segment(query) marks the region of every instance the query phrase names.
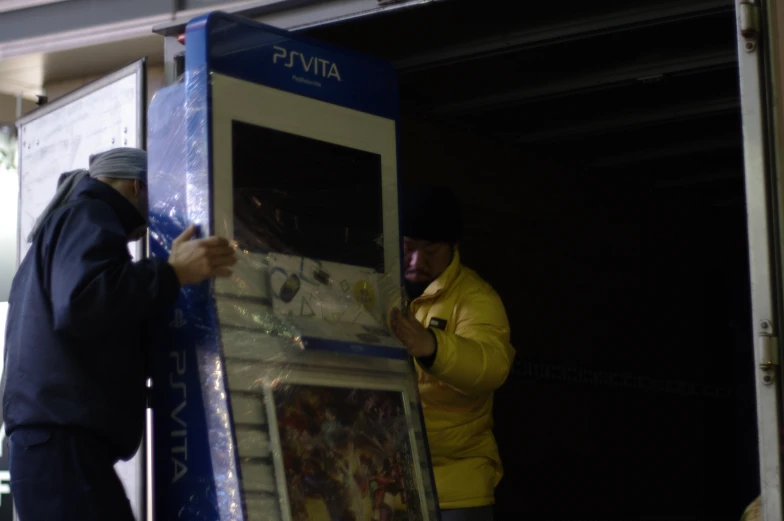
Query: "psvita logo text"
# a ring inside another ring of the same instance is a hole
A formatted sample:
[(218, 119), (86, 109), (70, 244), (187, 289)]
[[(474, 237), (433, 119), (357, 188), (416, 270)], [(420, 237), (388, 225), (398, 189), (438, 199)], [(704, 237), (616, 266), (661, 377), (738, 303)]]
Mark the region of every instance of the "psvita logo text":
[(289, 51), (288, 49), (278, 46), (274, 46), (273, 64), (282, 63), (285, 67), (290, 68), (300, 67), (304, 72), (309, 73), (315, 76), (331, 79), (336, 79), (342, 83), (342, 79), (337, 64), (325, 59), (313, 56), (307, 56), (297, 51)]

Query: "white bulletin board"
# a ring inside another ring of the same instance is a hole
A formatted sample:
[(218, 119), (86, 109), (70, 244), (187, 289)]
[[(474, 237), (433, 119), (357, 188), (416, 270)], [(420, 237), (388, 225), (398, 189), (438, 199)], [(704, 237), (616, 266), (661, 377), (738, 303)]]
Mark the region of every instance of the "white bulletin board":
[(19, 176), (20, 180), (19, 203), (19, 241), (18, 260), (23, 259), (29, 248), (27, 238), (37, 218), (55, 193), (57, 180), (61, 173), (87, 167), (89, 155), (117, 147), (133, 147), (144, 148), (145, 140), (144, 126), (146, 111), (146, 60), (141, 60), (74, 91), (31, 113), (17, 122), (19, 138)]

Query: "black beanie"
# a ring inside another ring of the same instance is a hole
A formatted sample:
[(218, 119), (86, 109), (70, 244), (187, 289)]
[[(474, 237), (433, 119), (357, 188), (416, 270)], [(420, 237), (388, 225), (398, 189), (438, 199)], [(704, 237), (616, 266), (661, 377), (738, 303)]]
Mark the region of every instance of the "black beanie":
[(452, 190), (446, 187), (426, 185), (419, 185), (404, 189), (401, 201), (401, 235), (411, 239), (454, 244), (462, 239), (464, 230), (462, 213), (456, 198)]

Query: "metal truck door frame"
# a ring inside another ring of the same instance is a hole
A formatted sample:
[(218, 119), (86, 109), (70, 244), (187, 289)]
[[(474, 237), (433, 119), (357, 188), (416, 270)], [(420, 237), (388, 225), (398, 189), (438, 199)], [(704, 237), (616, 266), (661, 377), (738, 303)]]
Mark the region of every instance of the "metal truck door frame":
[(774, 0), (735, 0), (736, 10), (744, 151), (745, 177), (753, 331), (754, 339), (761, 490), (764, 521), (778, 521), (782, 519), (781, 460), (779, 441), (782, 397), (782, 380), (779, 367), (780, 355), (777, 336), (784, 325), (782, 299), (784, 294), (782, 246), (784, 242), (784, 189), (781, 148), (783, 142), (784, 116), (781, 105), (781, 66), (778, 62), (783, 55), (780, 40), (784, 37), (784, 23)]

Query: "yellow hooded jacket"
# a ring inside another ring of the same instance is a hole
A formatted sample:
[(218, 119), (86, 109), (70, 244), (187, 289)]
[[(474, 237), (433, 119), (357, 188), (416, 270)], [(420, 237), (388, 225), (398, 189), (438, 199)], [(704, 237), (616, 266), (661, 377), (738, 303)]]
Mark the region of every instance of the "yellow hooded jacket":
[(472, 270), (462, 266), (457, 251), (450, 265), (421, 295), (410, 303), (410, 312), (420, 323), (434, 331), (438, 344), (434, 365), (426, 369), (418, 364), (419, 387), (437, 488), (441, 508), (448, 509), (487, 506), (494, 503), (494, 489), (504, 473), (492, 429), (493, 392), (503, 384), (509, 373), (515, 354), (510, 342), (509, 324), (502, 301), (494, 290)]

